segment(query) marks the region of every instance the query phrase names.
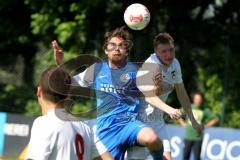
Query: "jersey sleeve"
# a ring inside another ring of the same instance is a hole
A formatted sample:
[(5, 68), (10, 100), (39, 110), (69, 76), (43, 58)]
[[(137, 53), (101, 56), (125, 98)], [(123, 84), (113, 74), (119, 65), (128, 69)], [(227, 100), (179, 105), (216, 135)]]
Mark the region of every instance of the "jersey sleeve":
[(141, 68), (138, 70), (136, 78), (136, 83), (139, 90), (145, 95), (149, 92), (154, 90), (155, 88), (154, 77), (155, 73), (156, 75), (158, 70), (159, 69), (157, 64), (148, 62), (144, 62)]
[(37, 118), (34, 122), (31, 131), (31, 135), (28, 149), (27, 154), (25, 158), (26, 159), (34, 159), (43, 160), (47, 160), (50, 155), (52, 150), (51, 145), (51, 141), (47, 138), (46, 134), (43, 134), (44, 130), (44, 125), (45, 124), (41, 123), (41, 118)]
[(95, 69), (95, 65), (97, 64), (93, 64), (84, 71), (74, 76), (73, 77), (76, 82), (82, 87), (87, 87), (91, 86), (94, 80)]

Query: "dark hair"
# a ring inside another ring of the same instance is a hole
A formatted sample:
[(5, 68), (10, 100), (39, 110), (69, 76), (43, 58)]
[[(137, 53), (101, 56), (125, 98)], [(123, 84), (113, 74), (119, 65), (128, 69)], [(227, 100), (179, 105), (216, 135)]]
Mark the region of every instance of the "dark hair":
[(193, 91), (190, 95), (192, 102), (193, 100), (195, 95), (199, 95), (203, 98), (201, 99), (204, 99), (204, 94), (202, 92), (196, 91), (194, 93)]
[(158, 48), (156, 47), (160, 44), (174, 44), (174, 40), (170, 34), (165, 32), (163, 33), (159, 33), (159, 34), (155, 36), (153, 43), (154, 48)]
[(39, 80), (39, 85), (42, 89), (43, 93), (43, 97), (48, 100), (56, 103), (67, 98), (68, 96), (69, 91), (71, 82), (71, 78), (69, 74), (61, 67), (51, 67), (47, 69), (41, 74), (40, 82)]

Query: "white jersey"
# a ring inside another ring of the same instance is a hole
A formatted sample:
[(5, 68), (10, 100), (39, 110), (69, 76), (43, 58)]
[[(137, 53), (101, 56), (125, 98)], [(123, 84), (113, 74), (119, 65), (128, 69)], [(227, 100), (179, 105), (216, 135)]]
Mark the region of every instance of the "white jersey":
[[(144, 92), (154, 89), (153, 77), (157, 72), (161, 71), (162, 77), (162, 81), (160, 85), (162, 91), (159, 96), (161, 100), (165, 102), (170, 94), (174, 88), (174, 84), (183, 83), (182, 79), (181, 68), (179, 63), (177, 59), (175, 58), (172, 63), (169, 67), (164, 66), (160, 61), (154, 52), (144, 63), (138, 72), (136, 77), (144, 76), (144, 84), (140, 83), (137, 84), (140, 91)], [(164, 152), (171, 152), (170, 144), (169, 140), (168, 131), (165, 124), (163, 117), (164, 112), (154, 107), (142, 100), (142, 106), (140, 109), (138, 116), (139, 120), (140, 120), (152, 127), (162, 141), (163, 142)], [(149, 150), (145, 147), (140, 147), (136, 146), (128, 149), (127, 154), (128, 159), (138, 159), (151, 160), (153, 159), (149, 152)]]
[[(171, 65), (167, 67), (162, 64), (155, 53), (153, 53), (144, 63), (139, 71), (137, 76), (142, 76), (146, 75), (148, 79), (146, 85), (138, 85), (138, 87), (142, 92), (153, 89), (154, 84), (153, 79), (154, 74), (160, 71), (161, 71), (162, 75), (162, 81), (161, 83), (162, 91), (159, 96), (161, 100), (165, 102), (167, 99), (170, 93), (172, 92), (174, 88), (174, 84), (183, 83), (182, 79), (181, 68), (179, 63), (177, 59), (175, 57)], [(163, 124), (164, 124), (163, 115), (163, 111), (160, 110), (144, 102), (143, 101), (145, 107), (141, 107), (139, 114), (139, 116), (140, 120), (146, 123), (157, 123), (158, 125)]]
[[(103, 145), (98, 142), (98, 146), (96, 147), (93, 133), (90, 127), (82, 122), (78, 120), (74, 121), (71, 117), (71, 115), (64, 110), (66, 109), (51, 109), (45, 116), (41, 116), (35, 119), (31, 130), (31, 134), (28, 151), (25, 159), (44, 160), (89, 160), (100, 155), (106, 151), (106, 149)], [(97, 147), (101, 149), (97, 151)]]

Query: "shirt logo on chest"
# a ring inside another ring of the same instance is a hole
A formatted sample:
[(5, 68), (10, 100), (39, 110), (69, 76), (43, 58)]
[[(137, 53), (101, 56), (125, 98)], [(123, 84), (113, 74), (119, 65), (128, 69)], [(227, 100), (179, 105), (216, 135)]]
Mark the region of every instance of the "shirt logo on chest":
[(169, 72), (171, 73), (162, 71), (161, 76), (162, 74), (162, 78), (167, 78), (168, 77), (169, 79), (171, 74), (171, 78), (174, 79), (176, 78), (176, 72), (174, 69), (173, 71)]
[(122, 74), (120, 77), (120, 81), (125, 83), (129, 81), (130, 80), (130, 76), (127, 74)]
[(172, 79), (175, 79), (176, 77), (176, 71), (175, 70), (171, 72)]

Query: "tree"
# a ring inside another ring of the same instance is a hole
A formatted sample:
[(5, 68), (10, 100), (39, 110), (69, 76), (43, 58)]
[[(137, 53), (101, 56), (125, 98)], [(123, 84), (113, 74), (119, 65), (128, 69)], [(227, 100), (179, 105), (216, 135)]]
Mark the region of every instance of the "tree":
[[(240, 118), (237, 108), (240, 101), (235, 88), (237, 88), (239, 83), (239, 67), (238, 40), (240, 32), (239, 25), (239, 19), (240, 11), (238, 8), (240, 2), (236, 0), (228, 1), (224, 0), (210, 1), (205, 0), (191, 1), (184, 0), (180, 1), (176, 0), (163, 0), (147, 1), (141, 0), (137, 2), (147, 6), (151, 14), (151, 20), (146, 29), (139, 31), (128, 30), (133, 34), (134, 47), (129, 59), (133, 61), (144, 61), (153, 50), (152, 45), (152, 40), (158, 32), (169, 32), (175, 39), (177, 53), (176, 55), (182, 65), (185, 84), (189, 93), (196, 90), (204, 92), (206, 96), (206, 101), (214, 112), (218, 114), (225, 113), (227, 118), (230, 122), (224, 121), (224, 125), (230, 127), (240, 127), (236, 120)], [(34, 80), (32, 74), (38, 76), (41, 71), (43, 66), (54, 64), (52, 56), (51, 41), (56, 38), (65, 51), (66, 61), (80, 54), (92, 54), (100, 57), (104, 57), (102, 48), (103, 40), (103, 35), (105, 32), (124, 25), (123, 14), (126, 7), (136, 1), (124, 1), (112, 0), (108, 1), (100, 0), (83, 1), (65, 0), (38, 1), (24, 0), (26, 2), (9, 0), (11, 1), (1, 2), (5, 7), (0, 12), (6, 15), (13, 10), (19, 10), (20, 5), (21, 11), (17, 19), (13, 17), (4, 20), (5, 25), (0, 29), (1, 38), (5, 37), (1, 42), (0, 48), (3, 53), (8, 53), (8, 58), (2, 66), (15, 61), (14, 56), (18, 54), (23, 55), (26, 68), (30, 70), (24, 72), (26, 77), (24, 82), (34, 84)], [(16, 21), (27, 15), (32, 17), (23, 22), (19, 22), (20, 26), (16, 31)], [(37, 43), (43, 46), (45, 54), (41, 54), (34, 49)], [(176, 100), (172, 98), (170, 103), (176, 106), (178, 105)], [(32, 102), (34, 98), (30, 98), (31, 106), (35, 106)], [(29, 59), (25, 58), (31, 53), (28, 51), (32, 51)]]
[[(32, 97), (33, 89), (32, 91), (33, 85), (34, 57), (36, 52), (36, 48), (34, 45), (35, 38), (33, 36), (30, 29), (30, 16), (32, 12), (24, 3), (24, 2), (19, 0), (15, 1), (11, 0), (9, 1), (0, 1), (0, 13), (1, 17), (0, 22), (1, 26), (0, 29), (0, 51), (2, 54), (0, 55), (1, 61), (1, 72), (4, 76), (1, 78), (3, 82), (0, 86), (1, 88), (1, 97), (0, 95), (1, 106), (0, 107), (1, 111), (12, 112), (24, 112), (24, 110), (27, 99)], [(19, 84), (23, 84), (20, 87)]]

